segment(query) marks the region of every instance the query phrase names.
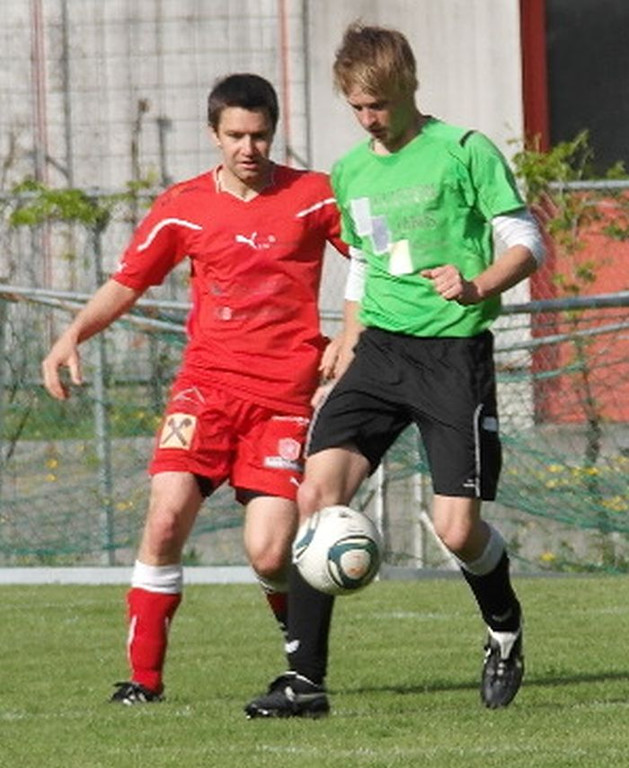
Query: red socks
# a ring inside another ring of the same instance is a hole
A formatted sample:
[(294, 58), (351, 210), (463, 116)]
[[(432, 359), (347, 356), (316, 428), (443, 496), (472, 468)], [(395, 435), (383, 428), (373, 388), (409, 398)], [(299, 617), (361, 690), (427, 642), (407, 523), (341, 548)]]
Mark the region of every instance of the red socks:
[(182, 598), (181, 593), (152, 592), (142, 588), (132, 587), (127, 594), (129, 629), (127, 649), (128, 657), (132, 672), (132, 680), (160, 694), (163, 689), (162, 677), (170, 624), (173, 616)]
[(277, 592), (264, 590), (264, 595), (275, 617), (282, 632), (286, 633), (287, 628), (288, 594), (285, 592)]

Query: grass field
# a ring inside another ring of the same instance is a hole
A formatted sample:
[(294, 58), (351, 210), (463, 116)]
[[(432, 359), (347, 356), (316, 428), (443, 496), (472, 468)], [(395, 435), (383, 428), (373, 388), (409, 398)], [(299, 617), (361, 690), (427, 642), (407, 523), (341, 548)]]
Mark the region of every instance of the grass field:
[(23, 768), (122, 768), (139, 767), (224, 768), (417, 767), (599, 768), (629, 766), (629, 578), (522, 578), (516, 583), (526, 608), (526, 676), (523, 690), (509, 709), (489, 712), (480, 705), (477, 686), (483, 630), (463, 581), (378, 582), (362, 593), (337, 601), (329, 679), (334, 714), (321, 721), (246, 721), (241, 706), (283, 668), (280, 639), (256, 585), (190, 586), (172, 629), (165, 703), (131, 709), (107, 703), (113, 681), (125, 678), (123, 587), (35, 586), (2, 586), (2, 636), (0, 646), (0, 766)]

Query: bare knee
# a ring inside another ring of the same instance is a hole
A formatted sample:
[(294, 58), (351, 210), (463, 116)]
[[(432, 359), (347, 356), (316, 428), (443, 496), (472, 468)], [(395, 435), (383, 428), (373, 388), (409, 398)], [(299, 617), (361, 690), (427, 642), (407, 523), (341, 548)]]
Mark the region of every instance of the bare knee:
[(487, 526), (480, 517), (480, 502), (474, 499), (435, 496), (434, 525), (436, 534), (448, 550), (463, 560), (473, 559), (479, 556), (482, 552), (489, 535)]
[(202, 500), (194, 478), (183, 473), (169, 473), (157, 476), (153, 479), (149, 508), (141, 540), (139, 555), (142, 562), (157, 565), (176, 562), (180, 560), (184, 545), (195, 519)]
[(250, 565), (261, 579), (271, 581), (285, 580), (291, 557), (292, 542), (297, 528), (297, 509), (293, 500), (274, 497), (260, 497), (251, 500), (247, 505), (243, 535), (244, 546)]
[(287, 569), (290, 561), (290, 545), (284, 549), (280, 549), (271, 547), (256, 547), (249, 546), (247, 554), (251, 566), (258, 576), (265, 580), (274, 581), (280, 581), (286, 578)]
[(151, 510), (147, 519), (143, 533), (141, 549), (159, 559), (166, 558), (179, 557), (183, 548), (185, 541), (182, 537), (177, 516), (173, 511), (161, 510)]
[(461, 555), (467, 548), (470, 537), (470, 531), (468, 526), (462, 525), (457, 521), (450, 521), (446, 522), (442, 521), (435, 524), (435, 532), (447, 549), (456, 555)]

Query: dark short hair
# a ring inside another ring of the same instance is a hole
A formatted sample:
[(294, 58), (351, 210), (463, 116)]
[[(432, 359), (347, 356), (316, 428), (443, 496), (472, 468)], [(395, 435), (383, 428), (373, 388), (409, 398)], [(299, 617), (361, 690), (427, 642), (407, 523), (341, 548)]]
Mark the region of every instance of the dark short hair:
[(218, 80), (214, 85), (208, 97), (208, 123), (216, 132), (218, 128), (222, 111), (228, 107), (239, 107), (249, 110), (265, 110), (271, 120), (273, 131), (275, 131), (279, 117), (279, 106), (276, 91), (269, 81), (258, 75), (246, 73), (238, 73), (229, 75)]

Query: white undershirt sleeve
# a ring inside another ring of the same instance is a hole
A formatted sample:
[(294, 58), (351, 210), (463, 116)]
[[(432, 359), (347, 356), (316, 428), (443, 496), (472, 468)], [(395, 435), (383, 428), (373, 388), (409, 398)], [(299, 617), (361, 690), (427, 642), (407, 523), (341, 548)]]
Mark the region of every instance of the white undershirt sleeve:
[(530, 250), (538, 265), (543, 263), (546, 253), (546, 248), (537, 222), (528, 210), (524, 209), (511, 213), (494, 217), (492, 223), (494, 238), (506, 249), (516, 245), (522, 245)]
[(367, 266), (367, 262), (362, 251), (354, 247), (350, 247), (350, 263), (347, 278), (344, 297), (346, 301), (360, 301), (363, 297)]

